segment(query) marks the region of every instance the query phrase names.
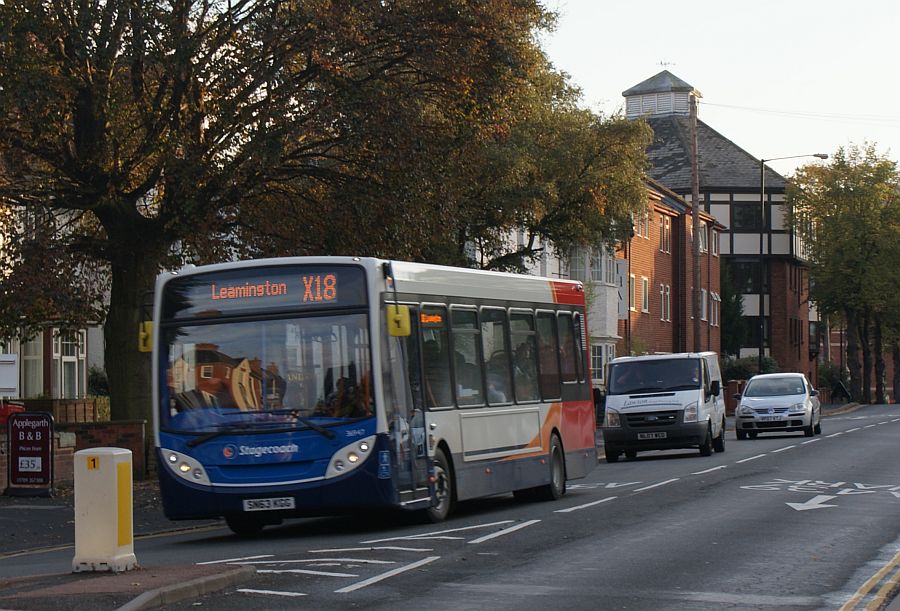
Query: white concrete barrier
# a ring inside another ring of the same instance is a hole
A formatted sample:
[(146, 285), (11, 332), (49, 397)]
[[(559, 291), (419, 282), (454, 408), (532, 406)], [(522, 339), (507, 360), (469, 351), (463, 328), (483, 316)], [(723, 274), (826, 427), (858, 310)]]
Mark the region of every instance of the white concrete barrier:
[(73, 572), (101, 571), (122, 572), (136, 567), (133, 542), (132, 452), (126, 449), (107, 447), (77, 451), (74, 456), (75, 530), (75, 554), (72, 565)]

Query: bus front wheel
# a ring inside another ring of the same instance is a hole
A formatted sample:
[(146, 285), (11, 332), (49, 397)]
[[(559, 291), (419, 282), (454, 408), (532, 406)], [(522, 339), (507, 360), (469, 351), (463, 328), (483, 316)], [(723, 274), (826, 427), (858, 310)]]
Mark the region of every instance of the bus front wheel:
[(250, 536), (258, 534), (263, 530), (265, 523), (260, 520), (241, 515), (230, 515), (225, 517), (226, 523), (233, 533), (239, 536)]
[(438, 448), (435, 452), (434, 457), (433, 464), (435, 483), (435, 504), (426, 510), (428, 519), (433, 522), (440, 522), (446, 519), (450, 514), (453, 508), (454, 502), (453, 477), (449, 467), (449, 463), (442, 449)]

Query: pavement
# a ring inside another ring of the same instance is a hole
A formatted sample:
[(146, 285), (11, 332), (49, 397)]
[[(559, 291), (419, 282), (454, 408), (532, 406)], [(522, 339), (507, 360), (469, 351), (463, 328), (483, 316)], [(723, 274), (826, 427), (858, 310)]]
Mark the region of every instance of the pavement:
[[(0, 575), (0, 609), (47, 611), (57, 609), (71, 611), (106, 609), (133, 611), (156, 608), (188, 600), (251, 580), (256, 570), (249, 566), (224, 570), (221, 565), (183, 565), (143, 566), (139, 564), (135, 569), (119, 573), (93, 572), (72, 573), (67, 565), (61, 572), (12, 578)], [(46, 550), (72, 548), (74, 557), (74, 496), (72, 488), (54, 488), (50, 497), (13, 497), (0, 495), (0, 560)], [(158, 486), (155, 481), (134, 481), (133, 500), (133, 519), (136, 548), (142, 538), (166, 533), (207, 527), (223, 523), (217, 521), (194, 522), (186, 523), (169, 521), (162, 512)], [(858, 408), (858, 404), (823, 406), (823, 417), (846, 413)], [(889, 604), (886, 611), (900, 611), (900, 597)], [(733, 430), (733, 418), (729, 418), (729, 430)]]

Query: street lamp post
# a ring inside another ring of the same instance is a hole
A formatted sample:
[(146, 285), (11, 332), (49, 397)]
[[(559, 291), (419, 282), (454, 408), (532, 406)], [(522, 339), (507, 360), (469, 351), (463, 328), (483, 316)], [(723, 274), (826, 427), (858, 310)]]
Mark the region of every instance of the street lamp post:
[(765, 275), (765, 267), (764, 238), (766, 227), (765, 164), (771, 161), (808, 157), (815, 157), (819, 159), (827, 159), (829, 155), (822, 153), (808, 154), (765, 159), (760, 159), (760, 189), (761, 219), (759, 245), (759, 295), (758, 314), (759, 318), (758, 361), (758, 373), (762, 373), (763, 367), (765, 339), (765, 289), (764, 285)]

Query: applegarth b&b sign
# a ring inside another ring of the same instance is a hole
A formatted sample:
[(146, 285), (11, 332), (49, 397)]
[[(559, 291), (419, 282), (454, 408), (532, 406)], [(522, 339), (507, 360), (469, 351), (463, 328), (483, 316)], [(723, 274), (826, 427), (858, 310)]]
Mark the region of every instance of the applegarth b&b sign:
[(22, 412), (10, 415), (7, 423), (8, 439), (8, 456), (9, 474), (7, 494), (18, 496), (32, 495), (39, 496), (49, 496), (53, 478), (53, 422), (50, 413)]

